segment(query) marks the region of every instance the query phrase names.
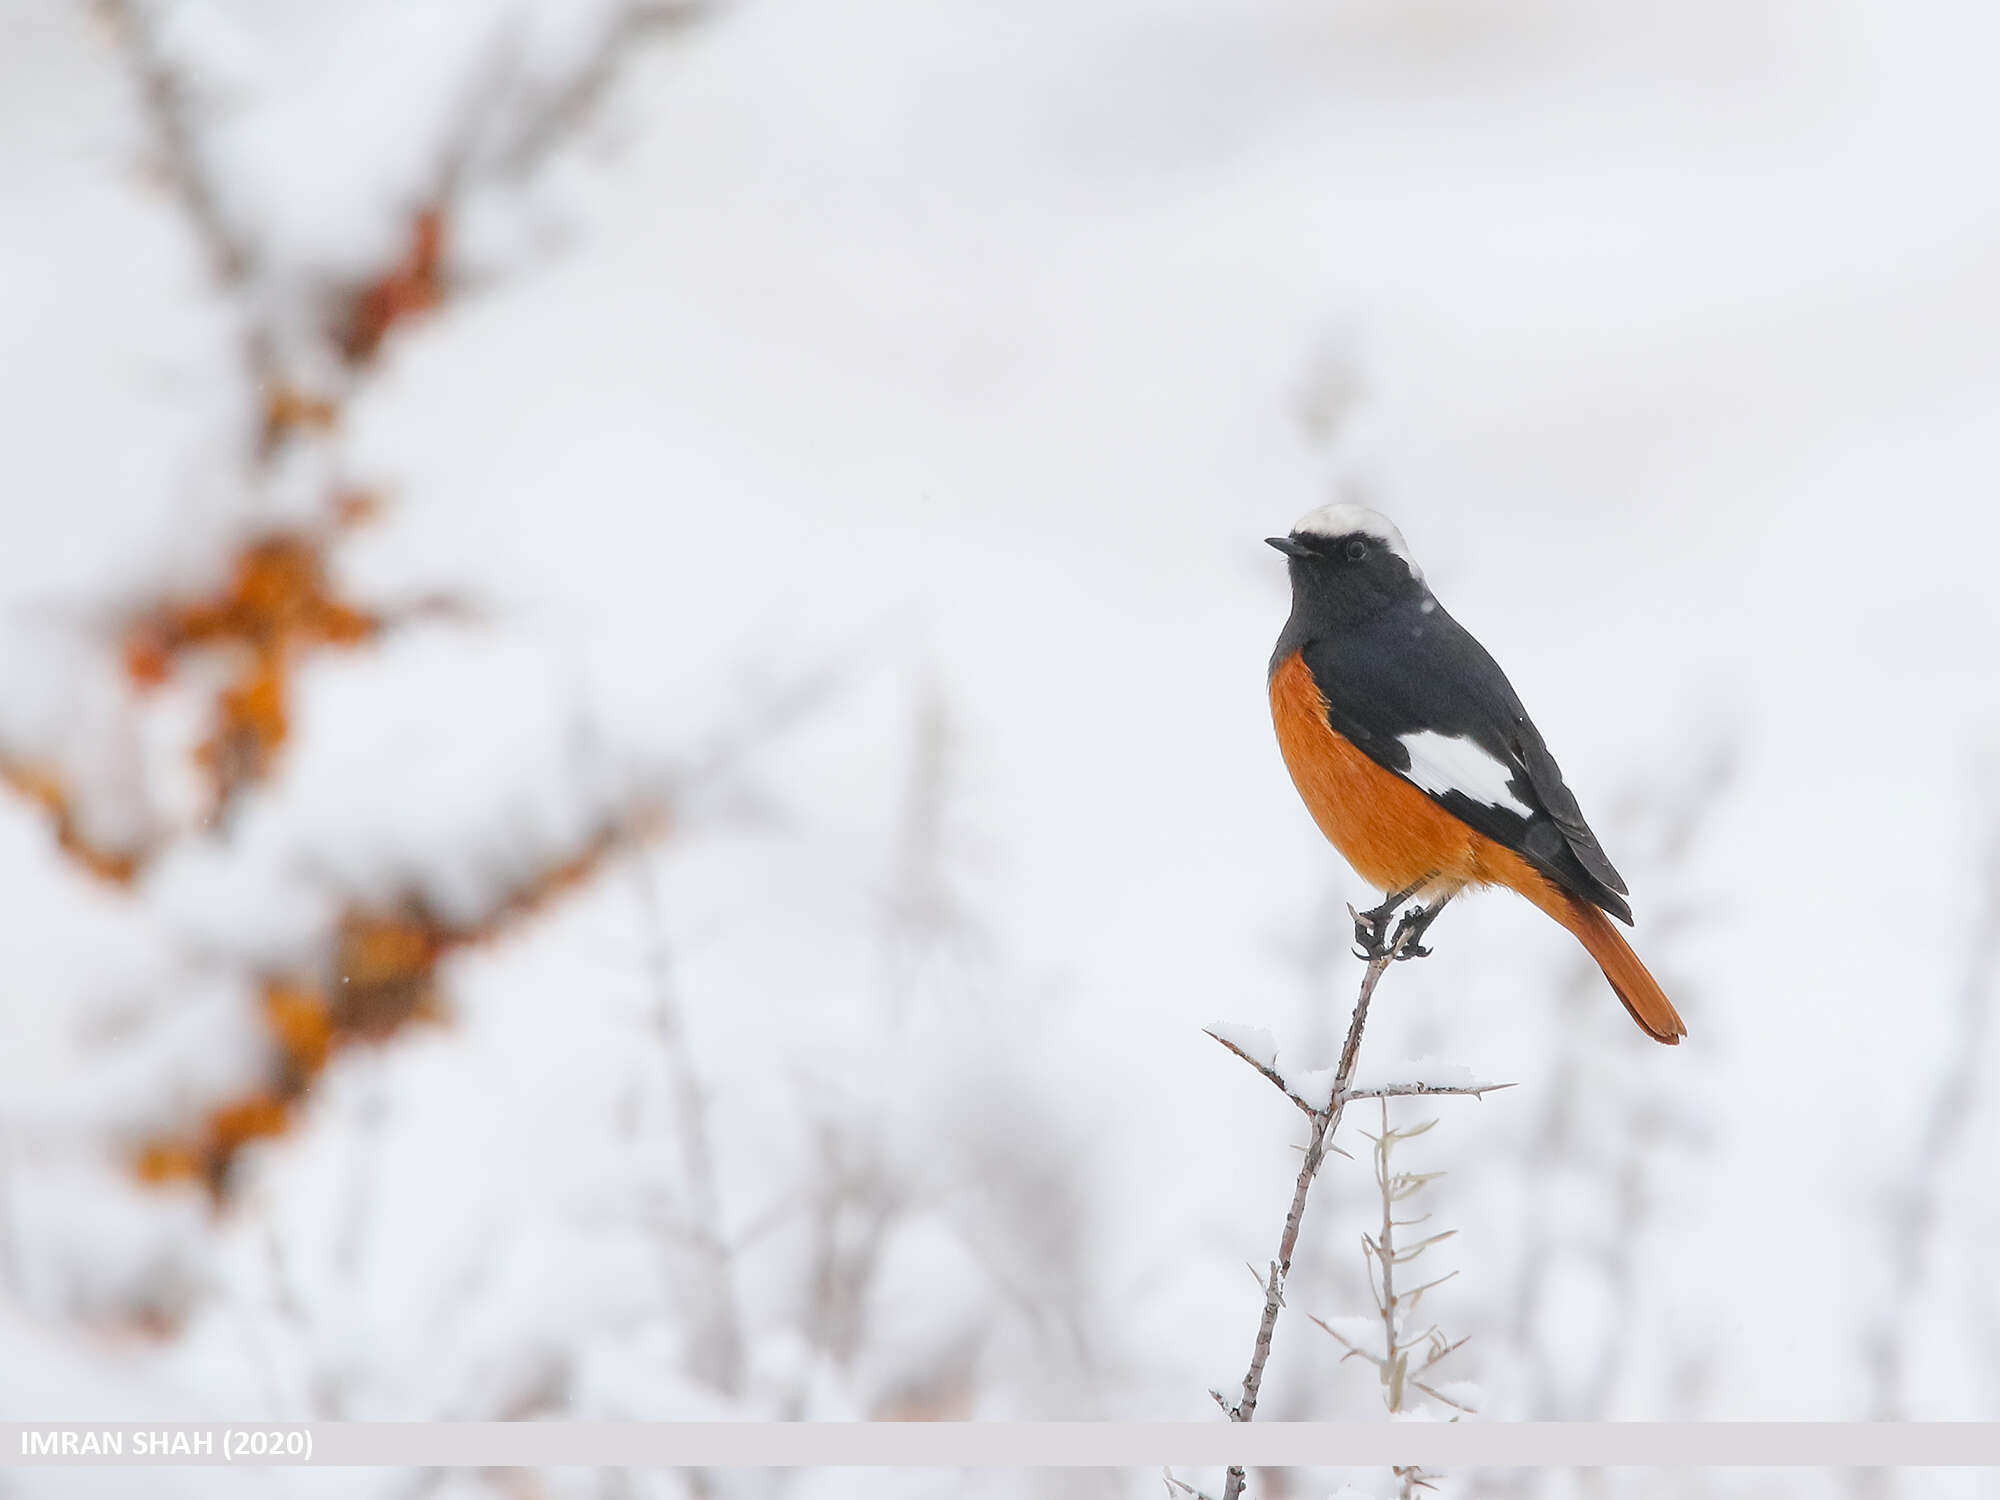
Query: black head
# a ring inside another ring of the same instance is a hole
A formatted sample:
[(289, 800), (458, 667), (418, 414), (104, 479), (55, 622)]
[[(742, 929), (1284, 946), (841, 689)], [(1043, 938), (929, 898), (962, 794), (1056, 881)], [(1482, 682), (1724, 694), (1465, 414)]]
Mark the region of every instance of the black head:
[(1296, 612), (1331, 621), (1362, 619), (1400, 602), (1422, 598), (1428, 591), (1398, 529), (1378, 512), (1353, 503), (1323, 506), (1300, 520), (1288, 536), (1268, 538), (1267, 543), (1287, 555)]

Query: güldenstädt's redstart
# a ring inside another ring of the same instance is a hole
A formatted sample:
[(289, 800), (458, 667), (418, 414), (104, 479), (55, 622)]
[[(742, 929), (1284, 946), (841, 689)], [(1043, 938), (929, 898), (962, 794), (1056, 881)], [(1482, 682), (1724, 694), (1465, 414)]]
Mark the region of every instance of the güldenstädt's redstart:
[(1686, 1030), (1673, 1005), (1605, 913), (1631, 924), (1626, 884), (1605, 855), (1541, 736), (1496, 661), (1438, 604), (1397, 527), (1368, 507), (1342, 503), (1315, 510), (1269, 544), (1287, 555), (1293, 606), (1269, 664), (1269, 692), (1279, 745), (1292, 779), (1319, 828), (1364, 880), (1392, 894), (1383, 907), (1359, 920), (1379, 924), (1405, 899), (1429, 901), (1414, 916), (1410, 945), (1455, 893), (1468, 887), (1503, 885), (1520, 894), (1579, 938), (1638, 1025), (1659, 1042), (1676, 1043)]

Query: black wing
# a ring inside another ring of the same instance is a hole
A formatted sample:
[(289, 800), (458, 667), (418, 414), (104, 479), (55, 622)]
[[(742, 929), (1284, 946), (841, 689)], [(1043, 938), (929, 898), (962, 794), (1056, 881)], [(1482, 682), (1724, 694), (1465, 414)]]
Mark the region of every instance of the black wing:
[[(1461, 821), (1516, 852), (1560, 886), (1630, 923), (1627, 887), (1599, 845), (1548, 748), (1498, 664), (1424, 589), (1419, 597), (1302, 645), (1307, 664), (1329, 700), (1329, 723), (1383, 767), (1410, 780)], [(1412, 737), (1418, 750), (1445, 752), (1445, 759), (1412, 754)], [(1424, 739), (1425, 730), (1470, 747)], [(1448, 775), (1454, 764), (1474, 775)]]

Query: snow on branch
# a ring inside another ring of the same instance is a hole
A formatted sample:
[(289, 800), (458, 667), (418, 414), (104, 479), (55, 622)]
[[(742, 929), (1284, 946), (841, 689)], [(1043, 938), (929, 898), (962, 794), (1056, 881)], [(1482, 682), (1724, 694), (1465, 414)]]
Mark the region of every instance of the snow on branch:
[[(1307, 1116), (1317, 1116), (1329, 1110), (1338, 1081), (1338, 1069), (1324, 1068), (1288, 1074), (1277, 1066), (1278, 1049), (1269, 1030), (1240, 1023), (1214, 1021), (1204, 1032), (1253, 1068)], [(1430, 1078), (1342, 1088), (1341, 1101), (1423, 1096), (1476, 1096), (1517, 1086), (1511, 1083), (1480, 1080), (1461, 1066), (1433, 1063), (1420, 1069), (1431, 1074)]]
[(1349, 1100), (1362, 1099), (1381, 1099), (1416, 1096), (1459, 1096), (1482, 1097), (1487, 1093), (1515, 1087), (1514, 1083), (1492, 1082), (1478, 1082), (1466, 1084), (1447, 1084), (1411, 1081), (1378, 1086), (1350, 1089), (1346, 1096)]

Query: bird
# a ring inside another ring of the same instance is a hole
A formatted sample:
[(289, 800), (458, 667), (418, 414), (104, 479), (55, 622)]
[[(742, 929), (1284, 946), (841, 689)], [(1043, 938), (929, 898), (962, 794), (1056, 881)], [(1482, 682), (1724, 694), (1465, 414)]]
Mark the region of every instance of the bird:
[[(1417, 942), (1450, 900), (1466, 888), (1504, 886), (1518, 893), (1578, 938), (1639, 1027), (1658, 1042), (1675, 1045), (1686, 1033), (1685, 1023), (1610, 917), (1631, 925), (1628, 888), (1589, 826), (1548, 747), (1495, 659), (1440, 605), (1397, 526), (1366, 505), (1341, 501), (1315, 509), (1268, 543), (1286, 556), (1293, 602), (1269, 663), (1268, 690), (1279, 749), (1298, 792), (1322, 833), (1365, 881), (1389, 894), (1382, 906), (1354, 917), (1363, 953), (1418, 957), (1429, 952)], [(1404, 916), (1402, 945), (1382, 943), (1388, 919), (1410, 899), (1425, 902)]]

